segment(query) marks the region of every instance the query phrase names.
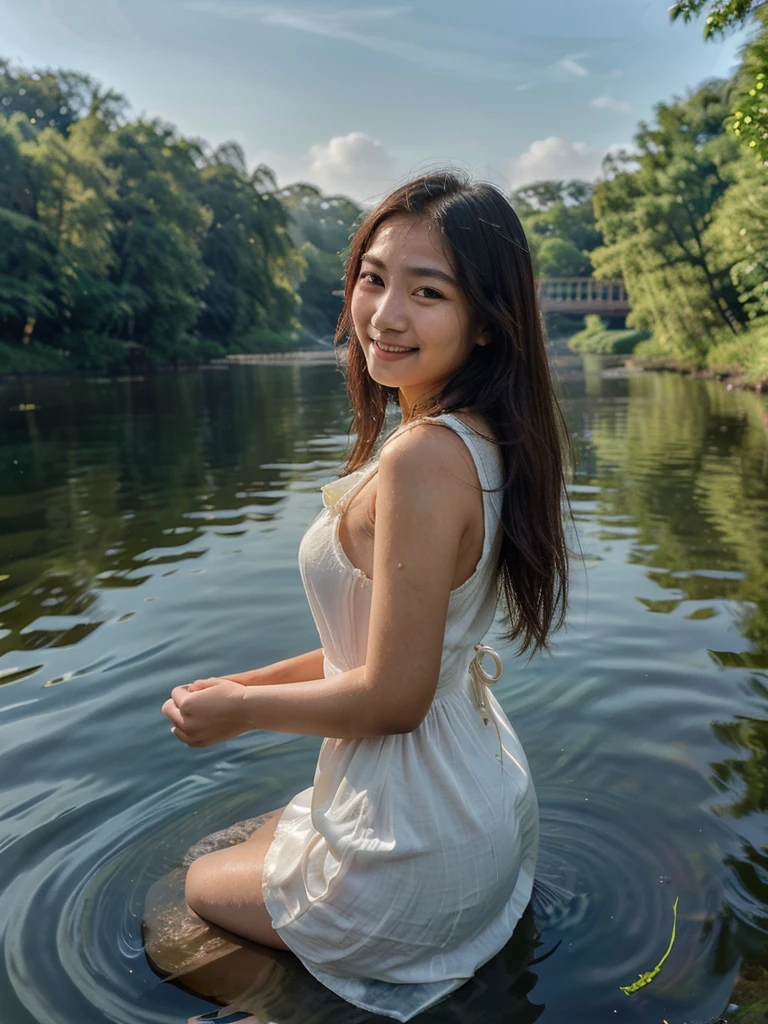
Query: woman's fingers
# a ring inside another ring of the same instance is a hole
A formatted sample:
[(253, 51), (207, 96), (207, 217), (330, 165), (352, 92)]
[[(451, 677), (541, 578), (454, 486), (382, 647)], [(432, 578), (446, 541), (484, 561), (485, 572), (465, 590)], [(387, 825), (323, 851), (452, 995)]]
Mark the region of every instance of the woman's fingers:
[(243, 732), (242, 688), (224, 677), (212, 677), (174, 688), (169, 699), (161, 706), (162, 713), (172, 724), (172, 732), (181, 741), (193, 747), (204, 747), (238, 736)]
[(210, 677), (208, 678), (195, 680), (194, 682), (187, 687), (188, 692), (195, 692), (215, 686), (219, 685), (223, 682), (232, 682), (222, 677)]
[(175, 702), (173, 698), (169, 698), (163, 705), (161, 709), (163, 714), (172, 724), (171, 732), (179, 740), (189, 746), (196, 747), (202, 747), (207, 744), (194, 739), (192, 735), (184, 729), (184, 716)]
[(172, 699), (179, 708), (183, 707), (184, 700), (188, 697), (191, 684), (185, 684), (174, 687), (171, 693), (171, 701)]
[(177, 739), (189, 746), (194, 747), (203, 747), (207, 744), (197, 741), (193, 741), (191, 737), (178, 726), (174, 726), (171, 731)]
[(168, 698), (162, 706), (161, 710), (164, 715), (175, 727), (179, 727), (182, 725), (183, 719), (181, 712), (172, 698)]

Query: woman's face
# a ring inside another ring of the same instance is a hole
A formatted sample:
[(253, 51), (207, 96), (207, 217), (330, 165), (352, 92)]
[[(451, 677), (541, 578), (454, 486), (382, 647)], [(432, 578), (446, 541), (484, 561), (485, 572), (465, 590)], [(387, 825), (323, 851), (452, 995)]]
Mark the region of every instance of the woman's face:
[(423, 218), (399, 213), (389, 218), (379, 226), (362, 258), (359, 274), (352, 293), (351, 310), (355, 332), (363, 348), (371, 377), (380, 384), (400, 389), (401, 404), (406, 412), (421, 396), (440, 390), (447, 380), (467, 362), (475, 345), (488, 343), (488, 337), (477, 330), (469, 303), (456, 282), (454, 272), (439, 230)]

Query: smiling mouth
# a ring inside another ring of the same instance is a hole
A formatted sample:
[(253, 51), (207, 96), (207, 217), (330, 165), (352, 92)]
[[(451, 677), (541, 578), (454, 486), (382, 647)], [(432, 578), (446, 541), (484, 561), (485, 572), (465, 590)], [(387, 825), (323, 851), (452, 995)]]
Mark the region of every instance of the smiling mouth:
[(386, 352), (397, 353), (404, 353), (418, 350), (414, 347), (413, 348), (398, 346), (393, 346), (384, 344), (375, 339), (371, 339), (371, 340), (375, 346)]

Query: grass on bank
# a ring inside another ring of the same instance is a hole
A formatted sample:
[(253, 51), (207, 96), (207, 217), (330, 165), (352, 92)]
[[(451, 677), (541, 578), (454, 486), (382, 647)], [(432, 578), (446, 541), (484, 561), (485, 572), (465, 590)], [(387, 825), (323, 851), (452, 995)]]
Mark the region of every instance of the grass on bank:
[(571, 337), (568, 342), (569, 350), (580, 353), (613, 354), (631, 354), (633, 364), (648, 369), (669, 369), (687, 372), (705, 370), (717, 375), (731, 376), (748, 386), (760, 386), (768, 382), (768, 317), (757, 318), (735, 336), (726, 326), (704, 345), (692, 341), (690, 351), (681, 350), (679, 343), (672, 343), (661, 335), (639, 330), (609, 330), (606, 322), (596, 315), (589, 315), (585, 318), (585, 328)]
[(188, 366), (203, 365), (230, 354), (283, 353), (297, 349), (308, 341), (296, 330), (289, 335), (254, 329), (228, 349), (215, 341), (191, 336), (172, 350), (137, 353), (141, 346), (88, 332), (67, 337), (65, 349), (32, 341), (23, 345), (0, 342), (0, 374), (30, 374), (70, 373), (84, 371), (110, 375), (118, 375), (128, 371), (138, 357), (141, 363), (156, 366)]
[(758, 386), (768, 382), (768, 317), (762, 317), (751, 322), (746, 329), (736, 335), (726, 328), (719, 332), (705, 352), (681, 353), (664, 342), (663, 338), (655, 336), (639, 344), (632, 353), (634, 363), (647, 369), (662, 368), (685, 370), (697, 370), (706, 369), (716, 374), (738, 377), (748, 386)]
[(584, 319), (585, 325), (584, 329), (571, 336), (568, 342), (568, 346), (571, 351), (579, 353), (620, 354), (628, 354), (634, 351), (636, 346), (650, 337), (650, 333), (646, 331), (629, 329), (609, 329), (606, 321), (596, 314), (589, 314)]

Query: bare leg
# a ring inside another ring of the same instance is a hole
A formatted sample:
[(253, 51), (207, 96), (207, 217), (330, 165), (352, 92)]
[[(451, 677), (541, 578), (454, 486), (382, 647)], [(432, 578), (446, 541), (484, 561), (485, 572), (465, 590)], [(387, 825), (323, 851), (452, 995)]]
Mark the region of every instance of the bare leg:
[(186, 902), (192, 913), (235, 934), (269, 947), (285, 950), (289, 949), (272, 926), (271, 918), (264, 904), (261, 880), (264, 860), (283, 809), (279, 808), (244, 842), (200, 856), (190, 864), (186, 877), (185, 894)]

